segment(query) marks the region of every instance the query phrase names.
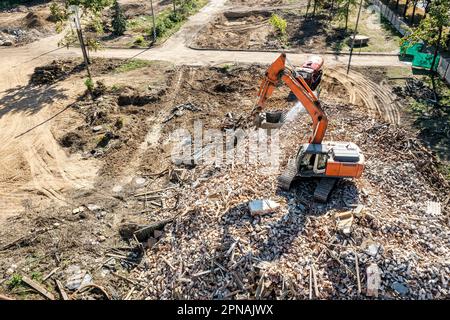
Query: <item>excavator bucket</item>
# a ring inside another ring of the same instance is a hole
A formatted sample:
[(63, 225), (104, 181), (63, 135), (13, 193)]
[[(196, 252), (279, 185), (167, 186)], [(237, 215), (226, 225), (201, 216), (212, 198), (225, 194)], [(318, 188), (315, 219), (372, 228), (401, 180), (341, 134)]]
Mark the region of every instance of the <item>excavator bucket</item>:
[(281, 127), (284, 123), (285, 121), (285, 113), (283, 112), (263, 112), (265, 113), (260, 113), (256, 115), (255, 120), (255, 124), (257, 128), (268, 129), (277, 129)]

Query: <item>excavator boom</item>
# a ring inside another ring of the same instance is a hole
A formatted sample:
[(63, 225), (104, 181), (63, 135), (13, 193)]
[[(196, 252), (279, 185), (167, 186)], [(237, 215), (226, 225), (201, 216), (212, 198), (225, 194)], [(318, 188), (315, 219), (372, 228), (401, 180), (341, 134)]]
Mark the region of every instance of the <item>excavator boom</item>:
[(309, 141), (310, 143), (319, 144), (321, 143), (325, 135), (328, 123), (328, 120), (326, 115), (322, 109), (319, 101), (302, 77), (296, 77), (294, 71), (287, 67), (286, 66), (286, 54), (283, 54), (267, 69), (266, 76), (261, 85), (258, 95), (259, 100), (258, 101), (256, 111), (261, 112), (264, 108), (266, 100), (271, 96), (274, 90), (280, 83), (280, 81), (284, 82), (291, 90), (304, 107), (311, 117), (313, 122), (313, 131)]

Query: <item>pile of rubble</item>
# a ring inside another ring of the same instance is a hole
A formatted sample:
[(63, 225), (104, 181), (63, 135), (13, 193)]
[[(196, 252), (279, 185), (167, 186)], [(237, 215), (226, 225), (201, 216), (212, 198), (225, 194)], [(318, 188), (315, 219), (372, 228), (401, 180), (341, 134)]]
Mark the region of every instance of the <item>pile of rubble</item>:
[(69, 75), (73, 70), (73, 66), (69, 65), (62, 61), (54, 60), (53, 62), (47, 65), (36, 67), (31, 77), (30, 82), (35, 85), (51, 84)]
[[(289, 193), (277, 192), (276, 179), (281, 169), (272, 173), (262, 170), (259, 163), (217, 168), (202, 164), (190, 170), (192, 181), (181, 188), (177, 215), (171, 212), (158, 213), (158, 218), (174, 218), (174, 223), (166, 225), (164, 236), (146, 252), (146, 267), (133, 269), (130, 277), (136, 284), (130, 294), (132, 298), (166, 299), (179, 298), (234, 299), (273, 298), (282, 299), (333, 298), (346, 299), (372, 297), (387, 299), (397, 298), (436, 299), (448, 297), (449, 254), (447, 240), (450, 235), (447, 206), (449, 185), (435, 167), (437, 160), (410, 132), (365, 117), (349, 106), (327, 105), (327, 112), (334, 118), (330, 132), (335, 140), (354, 140), (366, 154), (367, 166), (364, 178), (358, 181), (341, 181), (326, 205), (314, 203), (312, 199), (313, 181), (302, 182)], [(302, 115), (303, 119), (285, 126), (281, 134), (281, 150), (284, 156), (293, 155), (302, 139), (297, 132), (308, 132), (307, 118)], [(252, 214), (248, 203), (256, 199), (270, 199), (271, 203), (261, 215)]]

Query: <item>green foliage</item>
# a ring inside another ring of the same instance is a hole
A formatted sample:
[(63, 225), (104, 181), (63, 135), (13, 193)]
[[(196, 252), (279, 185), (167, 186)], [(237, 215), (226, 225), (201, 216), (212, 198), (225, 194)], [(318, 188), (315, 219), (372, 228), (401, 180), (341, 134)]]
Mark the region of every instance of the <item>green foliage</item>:
[(112, 1), (113, 0), (65, 0), (66, 7), (70, 6), (71, 5), (77, 5), (84, 10), (91, 12), (96, 14), (101, 13), (102, 10), (111, 5)]
[(94, 88), (94, 83), (92, 79), (93, 78), (87, 78), (84, 83), (86, 87), (89, 92), (93, 92)]
[(352, 10), (352, 7), (355, 7), (357, 4), (357, 0), (337, 0), (337, 8), (336, 12), (334, 16), (338, 21), (345, 21), (345, 26), (347, 29), (348, 25), (349, 15)]
[(128, 72), (134, 70), (151, 65), (151, 61), (135, 59), (128, 61), (115, 69), (116, 72)]
[(67, 20), (67, 16), (68, 14), (66, 9), (58, 3), (56, 2), (52, 2), (50, 5), (50, 20), (54, 22), (59, 22), (65, 20)]
[(176, 11), (177, 12), (170, 11), (170, 13), (164, 14), (160, 14), (157, 19), (156, 22), (156, 34), (158, 38), (160, 38), (164, 36), (170, 31), (179, 25), (185, 18), (180, 12)]
[(269, 21), (272, 26), (274, 27), (277, 32), (281, 34), (281, 36), (286, 36), (287, 22), (286, 20), (276, 14), (272, 14), (272, 15)]
[[(64, 0), (62, 5), (54, 5), (55, 17), (60, 18), (56, 23), (56, 31), (60, 32), (66, 29), (67, 22), (70, 15), (69, 8), (72, 5), (79, 5), (81, 17), (84, 32), (85, 30), (86, 46), (91, 50), (97, 51), (101, 47), (99, 42), (97, 39), (98, 35), (103, 34), (103, 25), (101, 17), (102, 15), (102, 11), (112, 3), (112, 0)], [(77, 42), (78, 40), (76, 34), (73, 30), (69, 30), (64, 36), (62, 40), (59, 43), (60, 46), (68, 46)]]
[(177, 30), (178, 30), (181, 25), (188, 17), (196, 12), (208, 2), (204, 0), (185, 0), (181, 2), (176, 0), (176, 12), (171, 9), (167, 9), (159, 14), (156, 20), (156, 26), (155, 26), (157, 38), (159, 39), (164, 38), (170, 35)]
[[(403, 42), (407, 41), (412, 45), (423, 41), (430, 45), (434, 46), (439, 45), (442, 48), (446, 48), (447, 46), (450, 35), (450, 18), (449, 16), (450, 0), (434, 0), (430, 5), (428, 14), (427, 14), (426, 18), (422, 19), (417, 27), (408, 35), (403, 38)], [(442, 30), (442, 35), (438, 45), (438, 39), (439, 30)]]
[(135, 44), (139, 45), (144, 43), (145, 40), (143, 36), (141, 35), (140, 35), (136, 37), (134, 41), (134, 45)]
[(22, 285), (23, 283), (22, 276), (19, 274), (13, 274), (13, 275), (10, 280), (7, 281), (7, 285), (10, 290), (18, 287)]
[(120, 6), (117, 0), (114, 1), (113, 9), (114, 13), (113, 14), (112, 24), (113, 32), (115, 35), (120, 36), (124, 34), (126, 30), (126, 20), (121, 7)]
[(38, 282), (42, 282), (43, 278), (43, 276), (40, 272), (36, 271), (34, 271), (31, 275), (31, 279), (34, 280)]

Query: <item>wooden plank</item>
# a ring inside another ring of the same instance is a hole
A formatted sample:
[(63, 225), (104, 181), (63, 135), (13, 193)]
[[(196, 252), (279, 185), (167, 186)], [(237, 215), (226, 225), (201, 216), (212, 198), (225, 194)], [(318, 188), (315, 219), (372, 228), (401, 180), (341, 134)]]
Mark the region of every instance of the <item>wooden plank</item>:
[(22, 281), (32, 288), (38, 292), (42, 295), (50, 300), (55, 300), (55, 299), (54, 295), (47, 290), (42, 286), (36, 282), (25, 276), (23, 276), (22, 279)]
[(48, 275), (43, 278), (43, 282), (44, 282), (56, 273), (60, 268), (61, 267), (56, 267), (58, 268), (53, 269)]
[(0, 294), (0, 300), (7, 301), (16, 300), (14, 299), (4, 295)]
[(65, 291), (63, 286), (59, 280), (55, 280), (55, 282), (63, 300), (70, 300), (66, 292)]

